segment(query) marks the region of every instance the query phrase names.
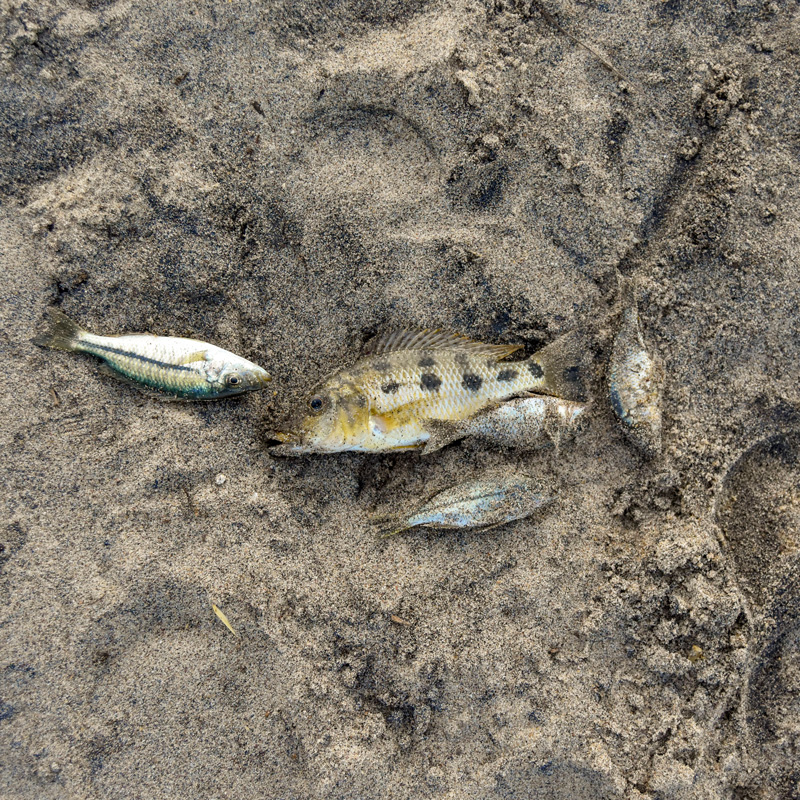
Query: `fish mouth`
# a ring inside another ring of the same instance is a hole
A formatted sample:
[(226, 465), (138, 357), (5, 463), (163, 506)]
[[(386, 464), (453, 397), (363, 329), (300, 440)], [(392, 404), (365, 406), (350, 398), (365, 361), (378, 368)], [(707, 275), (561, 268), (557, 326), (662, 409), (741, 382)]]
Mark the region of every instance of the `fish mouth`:
[(268, 440), (275, 441), (283, 444), (298, 443), (300, 440), (298, 435), (292, 432), (280, 431), (272, 431), (267, 434)]
[(297, 433), (286, 431), (269, 431), (266, 435), (266, 445), (270, 454), (280, 456), (294, 456), (301, 455), (305, 450), (302, 445), (301, 437)]

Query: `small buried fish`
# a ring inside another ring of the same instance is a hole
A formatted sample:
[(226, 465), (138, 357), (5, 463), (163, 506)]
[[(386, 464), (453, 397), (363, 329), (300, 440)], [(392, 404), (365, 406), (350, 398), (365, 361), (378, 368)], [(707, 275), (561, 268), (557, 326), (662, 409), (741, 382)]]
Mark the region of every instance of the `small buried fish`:
[(416, 526), (450, 529), (465, 528), (481, 528), (486, 529), (529, 516), (540, 508), (556, 499), (544, 490), (540, 482), (524, 474), (509, 472), (502, 472), (488, 475), (476, 480), (470, 481), (440, 492), (409, 515), (400, 516), (401, 525), (385, 536), (391, 536)]
[(662, 428), (661, 397), (664, 372), (661, 363), (650, 355), (645, 344), (640, 325), (637, 305), (630, 281), (621, 284), (626, 303), (620, 329), (615, 339), (608, 371), (608, 388), (613, 411), (622, 424), (632, 442), (649, 458), (661, 453), (662, 441), (661, 436)]
[(534, 392), (569, 398), (582, 392), (580, 371), (577, 365), (578, 339), (569, 334), (552, 343), (524, 361), (502, 362), (521, 345), (490, 345), (438, 330), (405, 329), (378, 336), (353, 367), (332, 373), (310, 396), (306, 408), (287, 430), (275, 432), (272, 437), (283, 443), (270, 449), (273, 454), (288, 455), (349, 451), (382, 452), (420, 448), (430, 437), (429, 421), (456, 423), (469, 418), (483, 409), (514, 397)]
[(550, 441), (558, 445), (563, 437), (575, 432), (580, 424), (586, 405), (547, 395), (532, 395), (509, 400), (483, 410), (465, 420), (451, 423), (432, 420), (427, 425), (430, 435), (423, 448), (423, 454), (429, 454), (461, 438), (474, 437), (498, 446), (519, 450), (535, 449)]
[(129, 382), (164, 395), (186, 400), (210, 400), (263, 388), (271, 378), (264, 369), (230, 352), (210, 344), (191, 339), (137, 334), (106, 336), (92, 334), (82, 329), (68, 317), (56, 309), (50, 309), (51, 329), (33, 340), (36, 345), (71, 351), (89, 353), (106, 361), (101, 370)]

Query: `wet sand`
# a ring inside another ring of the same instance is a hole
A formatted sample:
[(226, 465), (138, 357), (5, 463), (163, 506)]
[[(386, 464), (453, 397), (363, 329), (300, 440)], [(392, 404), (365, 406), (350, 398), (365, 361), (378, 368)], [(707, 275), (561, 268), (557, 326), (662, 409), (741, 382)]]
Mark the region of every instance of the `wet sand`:
[[(800, 561), (800, 316), (800, 50), (800, 13), (796, 2), (473, 3), (44, 1), (4, 5), (0, 65), (0, 256), (3, 365), (0, 559), (0, 794), (5, 798), (271, 798), (800, 798)], [(592, 404), (584, 431), (560, 447), (518, 454), (463, 441), (431, 455), (271, 457), (266, 433), (328, 373), (355, 360), (363, 343), (380, 330), (407, 325), (451, 329), (484, 341), (523, 344), (528, 354), (571, 329), (586, 334)], [(275, 391), (206, 404), (161, 403), (98, 373), (96, 360), (32, 346), (51, 305), (101, 333), (146, 331), (212, 341), (266, 367)], [(371, 515), (405, 508), (461, 480), (513, 465), (558, 487), (558, 503), (535, 516), (486, 533), (417, 531), (381, 540)], [(605, 369), (620, 319), (617, 272), (635, 281), (644, 336), (665, 364), (663, 455), (644, 459), (619, 429), (605, 396)], [(212, 611), (214, 602), (240, 634), (234, 638)]]

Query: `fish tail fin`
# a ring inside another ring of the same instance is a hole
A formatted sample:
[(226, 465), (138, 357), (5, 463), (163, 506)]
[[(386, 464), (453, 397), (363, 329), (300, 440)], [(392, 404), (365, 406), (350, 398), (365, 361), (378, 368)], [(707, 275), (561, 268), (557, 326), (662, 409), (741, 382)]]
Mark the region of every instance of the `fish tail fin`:
[(410, 529), (413, 526), (409, 525), (403, 525), (403, 526), (392, 530), (388, 532), (381, 535), (380, 538), (383, 539), (391, 537)]
[[(370, 521), (383, 531), (380, 538), (386, 538), (397, 534), (411, 527), (403, 522), (403, 514), (396, 512), (389, 512), (385, 513), (374, 513), (370, 515)], [(396, 527), (399, 523), (403, 523), (401, 527)]]
[(625, 275), (618, 269), (616, 270), (617, 284), (617, 296), (623, 308), (637, 308), (637, 282), (634, 277)]
[(50, 327), (47, 331), (37, 336), (32, 340), (35, 345), (70, 351), (80, 350), (80, 343), (85, 331), (76, 323), (56, 308), (50, 308), (49, 313), (51, 318)]
[(586, 397), (586, 362), (588, 347), (582, 335), (575, 330), (564, 335), (535, 353), (528, 361), (528, 365), (537, 365), (541, 372), (542, 383), (535, 391), (573, 401), (583, 401)]

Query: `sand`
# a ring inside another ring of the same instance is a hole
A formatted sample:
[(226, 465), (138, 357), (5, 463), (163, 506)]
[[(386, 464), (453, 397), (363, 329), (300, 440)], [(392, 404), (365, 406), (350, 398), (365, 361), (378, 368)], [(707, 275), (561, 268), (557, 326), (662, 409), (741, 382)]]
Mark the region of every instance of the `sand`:
[[(800, 13), (796, 2), (637, 0), (630, 2), (328, 2), (3, 0), (0, 51), (0, 275), (2, 325), (0, 595), (0, 796), (13, 800), (77, 798), (347, 799), (393, 798), (800, 798), (800, 328)], [(528, 353), (572, 329), (586, 333), (592, 403), (584, 432), (558, 448), (517, 454), (464, 441), (432, 455), (271, 457), (266, 435), (327, 373), (356, 360), (362, 343), (380, 330), (406, 325), (442, 327), (495, 343), (522, 343)], [(184, 335), (214, 342), (261, 364), (274, 375), (273, 391), (207, 404), (161, 403), (98, 373), (96, 360), (31, 345), (53, 305), (95, 331)], [(558, 502), (536, 516), (487, 533), (418, 531), (383, 540), (370, 519), (501, 465), (520, 468), (558, 487)], [(616, 424), (605, 395), (605, 370), (620, 317), (617, 272), (635, 280), (644, 335), (665, 366), (663, 455), (643, 458)], [(226, 614), (238, 638), (214, 615), (212, 602)]]

